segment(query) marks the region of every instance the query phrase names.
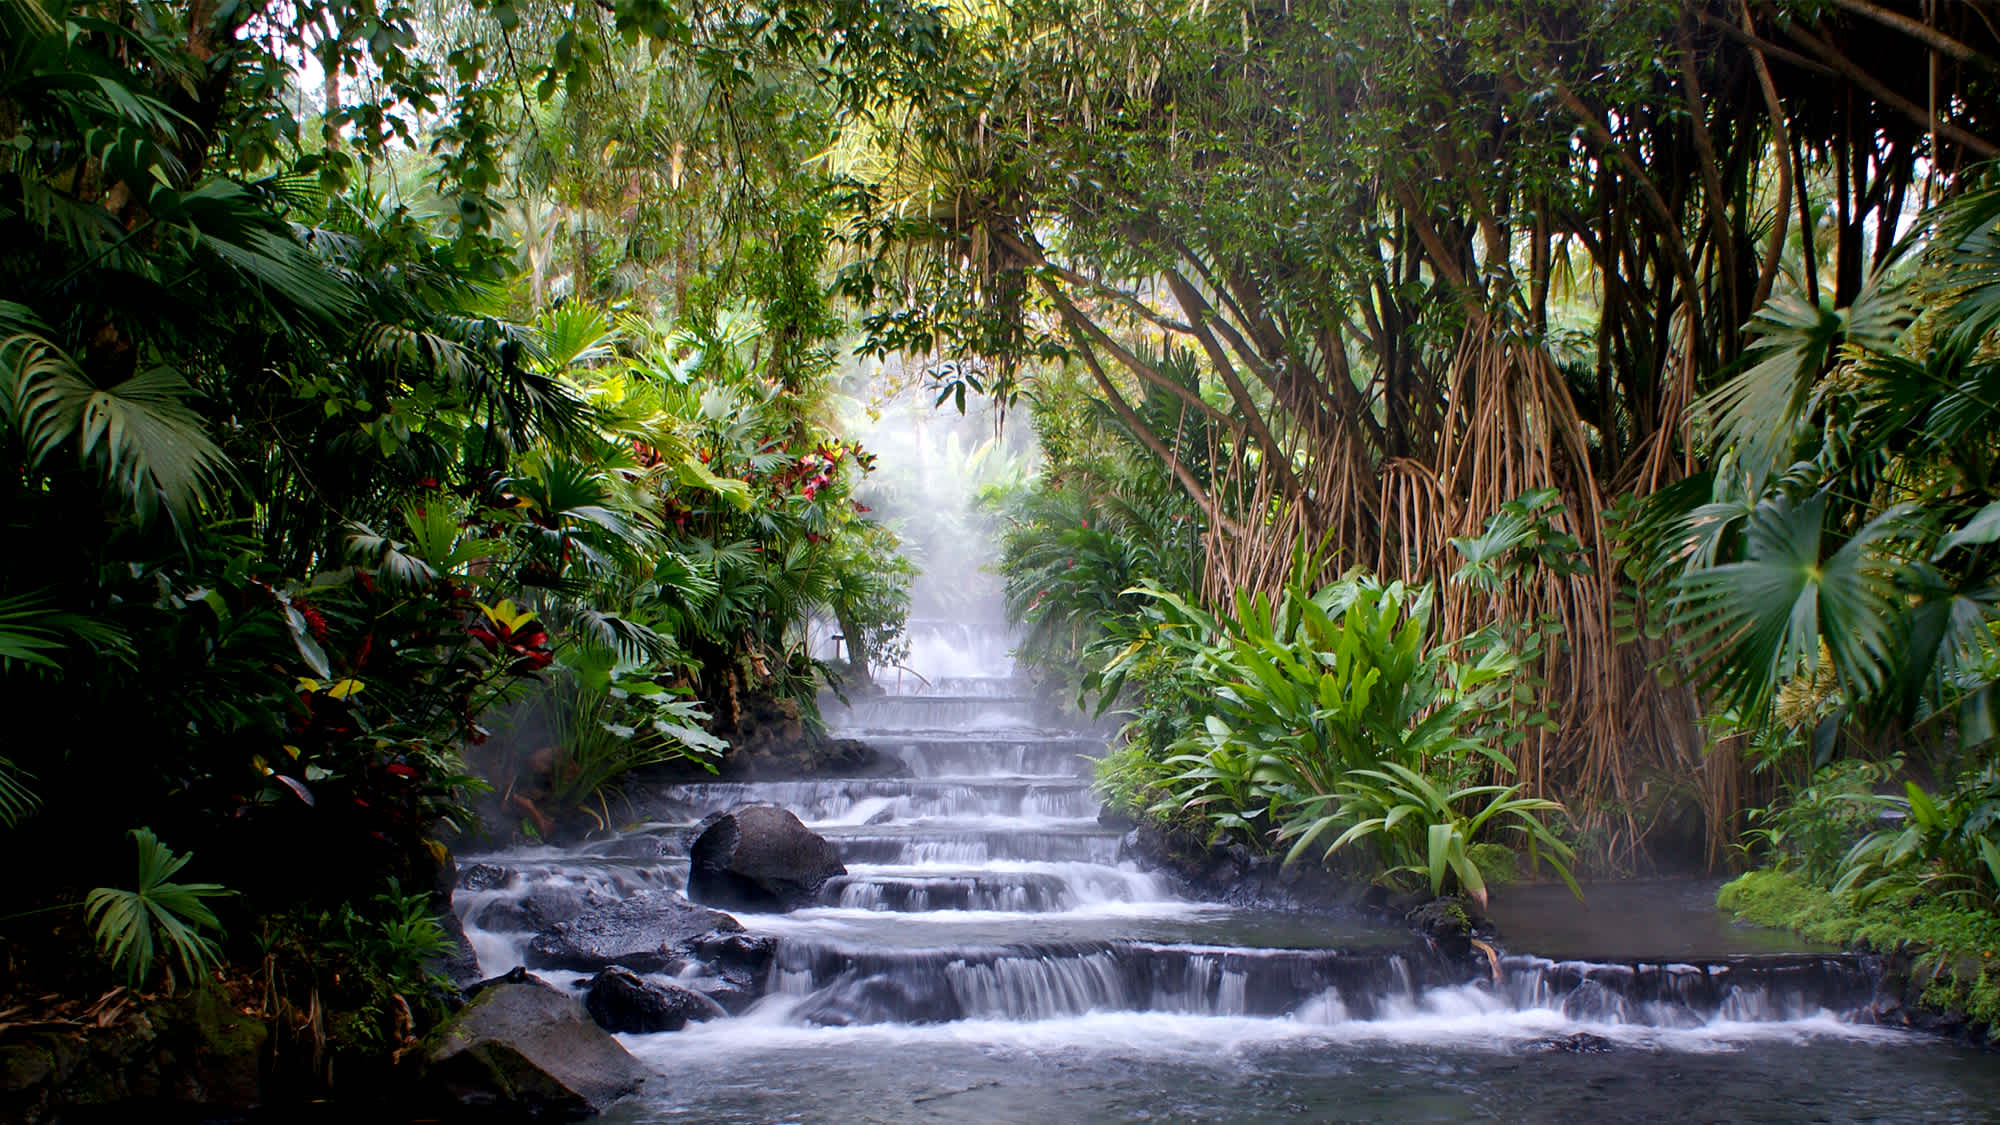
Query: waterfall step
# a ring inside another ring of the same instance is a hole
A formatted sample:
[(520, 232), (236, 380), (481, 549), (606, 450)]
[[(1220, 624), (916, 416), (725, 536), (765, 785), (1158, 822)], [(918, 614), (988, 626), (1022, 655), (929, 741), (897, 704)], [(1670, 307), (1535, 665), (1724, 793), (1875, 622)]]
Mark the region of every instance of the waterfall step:
[(1707, 964), (1605, 964), (1520, 957), (1503, 960), (1500, 981), (1467, 980), (1417, 949), (1332, 950), (1162, 944), (1139, 941), (1043, 941), (936, 949), (905, 949), (781, 939), (772, 975), (774, 992), (798, 1006), (792, 1017), (817, 1024), (930, 1023), (972, 1019), (1040, 1020), (1111, 1011), (1339, 1021), (1380, 1019), (1441, 1006), (1490, 1011), (1545, 1009), (1585, 1022), (1697, 1028), (1716, 1021), (1755, 1022), (1796, 1019), (1824, 1012), (1865, 1013), (1874, 996), (1878, 968), (1855, 954), (1748, 957)]
[(1040, 819), (1089, 820), (1100, 807), (1084, 781), (1072, 776), (1052, 775), (990, 776), (913, 779), (837, 779), (759, 782), (692, 782), (661, 788), (650, 801), (657, 814), (678, 813), (690, 825), (705, 815), (748, 803), (774, 804), (790, 810), (810, 825), (863, 825), (871, 822), (946, 817), (1016, 817)]
[(912, 867), (836, 877), (823, 888), (819, 897), (824, 904), (838, 908), (900, 913), (921, 913), (948, 910), (1043, 914), (1073, 910), (1087, 897), (1099, 901), (1132, 901), (1139, 896), (1159, 898), (1149, 879), (1135, 886), (1134, 881), (1117, 878), (1123, 874), (1111, 868), (1097, 868), (1108, 876), (1081, 890), (1075, 880), (1050, 872), (1020, 871), (1013, 872), (973, 871), (938, 873)]
[(1121, 833), (1100, 828), (1094, 821), (1045, 822), (1026, 832), (1018, 825), (1000, 827), (939, 822), (890, 824), (875, 826), (828, 826), (815, 829), (836, 845), (844, 863), (903, 864), (950, 863), (977, 864), (995, 860), (1082, 862), (1110, 865), (1117, 862)]
[(976, 775), (1055, 775), (1089, 778), (1104, 749), (1104, 740), (1034, 732), (997, 737), (989, 734), (948, 737), (932, 731), (919, 735), (869, 735), (864, 739), (878, 750), (902, 758), (915, 778)]

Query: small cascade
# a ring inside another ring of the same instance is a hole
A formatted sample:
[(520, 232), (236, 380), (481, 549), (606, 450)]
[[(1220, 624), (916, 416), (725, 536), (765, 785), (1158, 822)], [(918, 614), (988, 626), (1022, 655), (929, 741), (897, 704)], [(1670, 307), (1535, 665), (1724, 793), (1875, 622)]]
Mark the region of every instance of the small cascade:
[(1072, 777), (1001, 776), (994, 778), (920, 779), (835, 779), (777, 782), (716, 782), (679, 785), (661, 790), (662, 806), (683, 808), (690, 821), (746, 803), (769, 803), (788, 808), (811, 826), (828, 827), (942, 819), (963, 821), (990, 818), (1092, 822), (1099, 806), (1082, 780)]
[(855, 733), (902, 733), (912, 731), (961, 732), (974, 736), (987, 731), (1033, 731), (1035, 720), (1031, 703), (1023, 697), (995, 694), (934, 694), (911, 695), (888, 694), (852, 700), (843, 719)]
[(780, 945), (779, 963), (787, 994), (801, 999), (798, 1019), (833, 1024), (1076, 1017), (1093, 1012), (1163, 1012), (1221, 1017), (1287, 1018), (1318, 1022), (1375, 1021), (1442, 1009), (1551, 1013), (1580, 1026), (1625, 1025), (1689, 1029), (1713, 1024), (1793, 1021), (1831, 1013), (1864, 1013), (1875, 996), (1881, 966), (1856, 955), (1811, 955), (1732, 959), (1704, 964), (1604, 964), (1515, 957), (1502, 961), (1502, 981), (1471, 979), (1422, 950), (1271, 949), (1130, 942), (1048, 943), (892, 951), (794, 939)]
[[(1187, 1059), (1226, 1058), (1253, 1074), (1318, 1066), (1328, 1045), (1384, 1044), (1415, 1059), (1416, 1072), (1479, 1070), (1477, 1061), (1423, 1062), (1440, 1048), (1501, 1054), (1624, 1050), (1712, 1053), (1751, 1043), (1873, 1043), (1879, 963), (1846, 954), (1693, 955), (1622, 960), (1552, 959), (1521, 951), (1492, 962), (1447, 961), (1403, 928), (1357, 917), (1290, 914), (1180, 899), (1167, 879), (1121, 859), (1121, 831), (1100, 825), (1089, 783), (1102, 735), (1043, 726), (999, 654), (1005, 630), (931, 622), (921, 628), (931, 656), (958, 645), (940, 673), (826, 710), (830, 725), (902, 760), (906, 776), (677, 784), (647, 794), (652, 822), (573, 850), (531, 849), (469, 863), (457, 904), (487, 973), (520, 965), (534, 932), (594, 905), (683, 888), (691, 830), (704, 816), (750, 802), (788, 807), (837, 848), (848, 872), (825, 884), (815, 903), (786, 914), (736, 913), (747, 931), (772, 945), (767, 965), (725, 1018), (627, 1041), (638, 1055), (677, 1078), (634, 1122), (693, 1114), (718, 1120), (825, 1119), (933, 1120), (928, 1099), (1019, 1087), (1010, 1059), (1052, 1059), (1044, 1080), (1067, 1093), (1016, 1114), (1010, 1102), (968, 1103), (943, 1115), (955, 1119), (1156, 1119), (1145, 1093), (1083, 1113), (1067, 1100), (1077, 1090), (1093, 1097), (1130, 1051), (1151, 1052), (1144, 1074), (1187, 1074)], [(1253, 1119), (1235, 1099), (1244, 1090), (1205, 1072), (1184, 1078), (1186, 1117), (1215, 1120)], [(895, 1085), (925, 1082), (922, 1067), (965, 1079), (961, 1093)], [(1372, 1079), (1326, 1079), (1342, 1098), (1373, 1096)], [(1269, 1120), (1291, 1120), (1299, 1111), (1281, 1098), (1266, 1107)]]

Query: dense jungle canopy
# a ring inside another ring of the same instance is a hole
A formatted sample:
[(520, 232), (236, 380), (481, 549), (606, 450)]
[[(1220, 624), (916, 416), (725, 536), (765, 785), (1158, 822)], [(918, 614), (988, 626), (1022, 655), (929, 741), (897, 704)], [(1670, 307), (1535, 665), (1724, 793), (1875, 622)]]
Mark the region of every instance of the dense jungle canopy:
[[(878, 360), (907, 364), (942, 407), (990, 397), (1034, 425), (1040, 475), (993, 491), (1010, 600), (1049, 686), (1132, 719), (1106, 793), (1142, 813), (1306, 856), (1356, 828), (1384, 762), (1457, 788), (1497, 782), (1521, 802), (1522, 846), (1569, 849), (1594, 870), (1733, 863), (1753, 808), (1779, 810), (1831, 768), (1853, 792), (1945, 812), (1924, 838), (1836, 863), (1867, 825), (1845, 813), (1805, 863), (1822, 880), (1946, 878), (1990, 909), (2000, 885), (1994, 733), (2000, 280), (2000, 6), (1981, 0), (1301, 0), (718, 3), (370, 0), (0, 0), (0, 441), (9, 561), (0, 570), (0, 699), (38, 733), (0, 750), (0, 822), (63, 858), (29, 875), (38, 907), (127, 876), (132, 833), (234, 892), (178, 949), (183, 979), (247, 939), (295, 954), (343, 926), (352, 958), (375, 957), (359, 933), (430, 885), (443, 833), (535, 832), (600, 827), (632, 771), (717, 756), (768, 703), (810, 728), (822, 686), (896, 657), (913, 565), (867, 498), (899, 471), (854, 442)], [(379, 1037), (419, 963), (387, 955), (337, 987)], [(532, 768), (487, 744), (503, 717), (538, 706), (569, 764)], [(806, 643), (813, 620), (836, 622), (849, 659), (828, 662)], [(300, 857), (327, 852), (343, 863), (302, 882)], [(127, 947), (113, 958), (138, 984), (154, 967)], [(1766, 858), (1798, 847), (1764, 815)], [(1463, 830), (1468, 797), (1431, 811)]]

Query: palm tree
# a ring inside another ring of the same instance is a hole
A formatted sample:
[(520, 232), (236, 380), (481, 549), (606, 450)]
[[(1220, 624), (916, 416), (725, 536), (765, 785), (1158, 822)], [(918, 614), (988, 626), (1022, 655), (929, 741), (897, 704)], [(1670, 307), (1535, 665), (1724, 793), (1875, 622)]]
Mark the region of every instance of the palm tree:
[(1844, 714), (1882, 731), (1929, 719), (1952, 719), (1966, 744), (1993, 738), (2000, 610), (2000, 514), (1993, 471), (2000, 451), (2000, 358), (1993, 346), (2000, 319), (2000, 187), (1965, 193), (1935, 212), (1846, 309), (1813, 303), (1802, 293), (1781, 294), (1753, 323), (1760, 336), (1741, 372), (1708, 397), (1718, 445), (1708, 502), (1685, 515), (1663, 547), (1681, 566), (1674, 606), (1697, 659), (1697, 677), (1723, 701), (1753, 716), (1765, 715), (1784, 683), (1812, 679), (1822, 659), (1832, 663)]

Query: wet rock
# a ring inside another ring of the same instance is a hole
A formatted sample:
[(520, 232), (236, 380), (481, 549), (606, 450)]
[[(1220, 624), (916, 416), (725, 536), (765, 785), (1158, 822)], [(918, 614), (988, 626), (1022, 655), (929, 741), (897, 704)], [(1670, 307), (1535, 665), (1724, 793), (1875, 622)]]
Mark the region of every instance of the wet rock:
[(603, 971), (589, 982), (584, 999), (585, 1010), (600, 1027), (612, 1032), (649, 1033), (681, 1030), (687, 1023), (703, 1021), (726, 1014), (719, 1003), (700, 993), (673, 983), (648, 982), (626, 968), (614, 967)]
[(896, 819), (896, 809), (892, 806), (884, 808), (865, 820), (863, 825), (870, 826), (876, 826), (889, 823)]
[(690, 947), (695, 956), (706, 964), (740, 969), (761, 975), (768, 967), (776, 951), (776, 939), (768, 935), (755, 935), (739, 931), (715, 931), (696, 939)]
[(441, 1026), (425, 1045), (424, 1079), (430, 1097), (457, 1107), (556, 1119), (571, 1119), (600, 1112), (619, 1099), (638, 1090), (650, 1072), (605, 1031), (592, 1022), (581, 1003), (530, 975), (520, 980), (487, 985), (465, 1008)]
[(793, 813), (772, 805), (746, 805), (714, 818), (691, 846), (688, 896), (696, 901), (734, 909), (787, 911), (812, 904), (825, 881), (846, 871), (834, 847), (827, 840), (806, 828)]
[(1180, 895), (1237, 906), (1298, 911), (1344, 910), (1355, 888), (1311, 863), (1284, 864), (1281, 856), (1257, 854), (1240, 843), (1220, 841), (1210, 844), (1191, 832), (1165, 829), (1154, 823), (1142, 823), (1121, 837), (1118, 858), (1167, 875)]
[(739, 971), (726, 970), (713, 975), (696, 977), (686, 981), (686, 986), (696, 991), (716, 1004), (726, 1013), (732, 1016), (742, 1014), (764, 996), (762, 982)]
[(1615, 1049), (1615, 1043), (1601, 1036), (1580, 1032), (1567, 1035), (1546, 1037), (1529, 1041), (1523, 1045), (1523, 1051), (1532, 1054), (1590, 1054), (1609, 1053)]
[(1561, 1010), (1566, 1018), (1582, 1022), (1614, 1022), (1623, 1020), (1627, 1011), (1624, 998), (1598, 980), (1585, 980), (1564, 998)]
[(609, 900), (592, 898), (576, 887), (539, 885), (518, 899), (501, 899), (484, 906), (473, 919), (475, 926), (491, 932), (515, 932), (536, 933), (576, 918), (592, 906), (607, 905)]
[(1099, 810), (1097, 821), (1100, 826), (1109, 829), (1128, 832), (1140, 825), (1139, 820), (1123, 810), (1115, 809), (1109, 805), (1103, 805)]
[(517, 874), (508, 868), (486, 863), (478, 863), (465, 868), (459, 872), (457, 883), (459, 888), (472, 891), (487, 891), (504, 889), (513, 884)]
[(697, 938), (711, 933), (741, 931), (741, 925), (729, 915), (690, 903), (671, 891), (643, 891), (626, 900), (588, 907), (578, 916), (540, 931), (530, 943), (525, 958), (530, 967), (596, 972), (617, 964), (641, 973), (672, 971), (686, 961), (689, 946)]
[(472, 945), (461, 920), (447, 899), (436, 917), (450, 944), (450, 952), (439, 958), (432, 967), (455, 986), (461, 988), (479, 979), (480, 970), (476, 951)]
[(473, 925), (482, 930), (495, 933), (535, 933), (539, 928), (528, 920), (521, 903), (516, 900), (498, 900), (478, 908), (471, 918)]
[(1442, 944), (1460, 943), (1479, 935), (1479, 921), (1462, 900), (1449, 895), (1426, 901), (1409, 910), (1404, 919), (1411, 930), (1435, 942)]

